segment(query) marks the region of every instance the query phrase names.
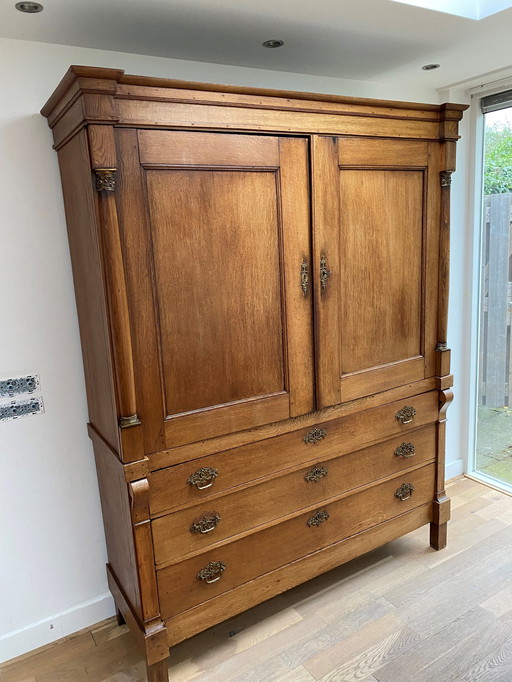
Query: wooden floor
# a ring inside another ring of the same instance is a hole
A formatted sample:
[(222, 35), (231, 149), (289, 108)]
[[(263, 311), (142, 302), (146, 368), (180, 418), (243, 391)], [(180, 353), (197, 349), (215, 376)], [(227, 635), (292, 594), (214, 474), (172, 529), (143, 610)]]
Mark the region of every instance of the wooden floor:
[[(428, 547), (428, 528), (422, 529), (271, 600), (173, 648), (169, 673), (171, 682), (229, 682), (512, 682), (512, 498), (468, 479), (460, 479), (447, 486), (453, 509), (448, 548), (438, 553)], [(36, 653), (24, 657), (0, 668), (1, 682), (138, 682), (144, 680), (144, 666), (128, 630), (109, 621)]]

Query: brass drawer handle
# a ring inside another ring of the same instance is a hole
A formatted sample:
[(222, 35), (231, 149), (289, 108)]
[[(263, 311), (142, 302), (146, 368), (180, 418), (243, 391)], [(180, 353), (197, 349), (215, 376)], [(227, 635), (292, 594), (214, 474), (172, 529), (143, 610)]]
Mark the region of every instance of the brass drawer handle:
[(415, 455), (415, 447), (413, 443), (403, 442), (400, 446), (396, 448), (395, 453), (394, 451), (395, 456), (402, 458), (407, 458), (411, 457)]
[(201, 467), (189, 477), (187, 482), (192, 486), (196, 486), (197, 489), (200, 490), (206, 489), (212, 486), (216, 477), (217, 477), (219, 473), (217, 469), (209, 467)]
[(310, 471), (306, 473), (305, 477), (305, 481), (310, 482), (318, 482), (328, 474), (328, 470), (324, 467), (319, 466), (315, 465)]
[(328, 278), (331, 276), (331, 272), (328, 270), (326, 256), (322, 253), (320, 260), (320, 275), (321, 291), (322, 295), (326, 291)]
[(314, 526), (318, 526), (322, 523), (329, 519), (329, 513), (325, 510), (321, 510), (323, 511), (318, 511), (314, 514), (308, 519), (307, 524), (310, 527)]
[(414, 417), (416, 414), (416, 409), (411, 406), (405, 406), (396, 413), (395, 418), (403, 424), (407, 424), (412, 422)]
[(404, 483), (396, 490), (394, 496), (403, 501), (410, 499), (414, 490), (414, 486), (410, 483)]
[(197, 579), (201, 580), (208, 584), (216, 583), (221, 578), (222, 574), (226, 568), (226, 564), (222, 561), (217, 561), (215, 562), (210, 562), (203, 568), (197, 573)]
[(320, 441), (326, 437), (327, 433), (324, 429), (320, 428), (315, 428), (309, 432), (303, 439), (306, 444), (315, 444)]
[(309, 289), (309, 269), (307, 261), (303, 258), (301, 264), (301, 268), (300, 275), (302, 292), (304, 297), (307, 297)]
[(195, 520), (192, 524), (190, 528), (190, 532), (195, 533), (205, 534), (210, 532), (214, 530), (220, 521), (222, 517), (216, 512), (207, 512), (207, 513)]

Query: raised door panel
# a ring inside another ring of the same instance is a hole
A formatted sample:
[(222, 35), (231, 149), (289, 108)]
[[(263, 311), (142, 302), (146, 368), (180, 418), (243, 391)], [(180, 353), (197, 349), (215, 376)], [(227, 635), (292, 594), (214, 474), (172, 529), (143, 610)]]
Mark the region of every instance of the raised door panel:
[[(140, 361), (139, 389), (142, 394), (151, 394), (151, 430), (160, 430), (166, 448), (280, 420), (310, 411), (313, 405), (311, 295), (305, 296), (301, 284), (301, 262), (309, 256), (307, 145), (305, 140), (189, 132), (140, 131), (137, 135), (139, 190), (145, 198), (146, 256), (129, 248), (130, 230), (142, 230), (140, 224), (126, 224), (126, 258), (132, 262), (133, 278), (146, 282), (141, 286), (153, 295), (132, 302), (132, 313), (139, 352), (154, 354), (150, 366), (159, 368), (146, 374)], [(141, 328), (136, 324), (141, 306), (154, 305), (153, 329)], [(128, 202), (128, 185), (120, 199)], [(145, 272), (145, 262), (151, 266), (151, 272)], [(160, 425), (153, 417), (158, 409)]]
[(433, 373), (432, 323), (427, 314), (427, 299), (435, 301), (437, 281), (430, 275), (436, 269), (436, 239), (433, 210), (429, 212), (429, 185), (431, 180), (429, 143), (397, 140), (365, 140), (319, 138), (315, 139), (315, 176), (328, 178), (326, 184), (315, 181), (315, 262), (318, 268), (319, 285), (317, 299), (318, 392), (319, 408), (421, 380)]

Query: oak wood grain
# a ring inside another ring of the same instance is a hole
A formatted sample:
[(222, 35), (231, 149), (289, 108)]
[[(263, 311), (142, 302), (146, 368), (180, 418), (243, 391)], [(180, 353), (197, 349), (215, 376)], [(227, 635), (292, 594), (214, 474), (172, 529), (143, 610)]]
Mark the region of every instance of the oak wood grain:
[[(307, 428), (219, 453), (184, 464), (159, 470), (150, 475), (150, 504), (153, 515), (168, 510), (205, 502), (232, 488), (278, 475), (285, 471), (300, 468), (306, 464), (320, 462), (359, 450), (366, 445), (393, 437), (412, 441), (415, 429), (434, 422), (438, 415), (437, 393), (430, 392), (417, 396), (410, 396), (404, 401), (399, 401), (320, 424), (326, 435), (316, 443), (307, 442), (308, 436), (313, 429)], [(201, 467), (216, 469), (218, 475), (213, 481), (211, 487), (201, 490), (188, 482), (191, 475)], [(416, 408), (416, 415), (410, 424), (402, 424), (396, 418), (396, 414), (405, 404)]]
[[(154, 520), (152, 526), (157, 563), (203, 550), (213, 543), (255, 529), (261, 525), (345, 494), (370, 481), (377, 481), (389, 476), (423, 465), (435, 458), (435, 426), (412, 433), (410, 441), (414, 443), (415, 453), (411, 458), (399, 458), (394, 453), (403, 441), (402, 437), (341, 457), (318, 463), (243, 490), (209, 500)], [(221, 517), (216, 525), (211, 525), (212, 530), (191, 532), (192, 526), (203, 518), (215, 516)], [(319, 467), (323, 477), (319, 480), (308, 481), (305, 477), (314, 475)]]
[[(223, 593), (237, 586), (338, 541), (343, 538), (353, 536), (369, 528), (427, 503), (432, 496), (433, 478), (433, 467), (429, 465), (420, 469), (352, 495), (337, 502), (328, 502), (319, 506), (319, 511), (328, 513), (328, 517), (320, 526), (308, 525), (314, 515), (310, 512), (214, 550), (209, 550), (198, 556), (159, 570), (157, 575), (162, 615), (164, 619)], [(198, 580), (197, 575), (209, 562), (225, 562), (226, 569), (219, 580), (210, 584)], [(393, 495), (404, 480), (414, 485), (414, 494), (406, 501), (399, 500)], [(251, 557), (250, 561), (241, 561), (241, 557)]]
[(357, 399), (312, 413), (232, 434), (153, 453), (149, 457), (151, 469), (153, 471), (225, 450), (252, 443), (257, 443), (269, 438), (291, 433), (300, 429), (310, 429), (331, 420), (355, 414), (361, 410), (382, 406), (389, 402), (400, 400), (407, 400), (414, 396), (429, 392), (436, 387), (436, 380), (431, 378), (365, 397)]
[(108, 321), (106, 294), (102, 272), (102, 257), (99, 239), (99, 222), (97, 210), (97, 198), (89, 163), (86, 135), (81, 133), (59, 152), (59, 163), (63, 186), (63, 193), (75, 287), (84, 365), (89, 414), (89, 419), (112, 447), (119, 453), (119, 442), (110, 332)]

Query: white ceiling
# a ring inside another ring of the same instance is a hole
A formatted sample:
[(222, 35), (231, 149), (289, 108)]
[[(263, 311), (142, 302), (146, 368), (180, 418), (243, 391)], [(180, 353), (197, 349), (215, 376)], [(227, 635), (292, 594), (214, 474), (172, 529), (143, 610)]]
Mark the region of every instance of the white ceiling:
[[(110, 50), (333, 77), (441, 88), (512, 65), (510, 38), (512, 34), (512, 9), (507, 9), (478, 21), (388, 0), (41, 0), (45, 7), (43, 13), (28, 15), (14, 10), (15, 0), (2, 0), (0, 7), (0, 37), (4, 37)], [(284, 39), (285, 47), (265, 50), (260, 44), (266, 39)], [(441, 68), (427, 73), (420, 66), (432, 62), (441, 64)]]

